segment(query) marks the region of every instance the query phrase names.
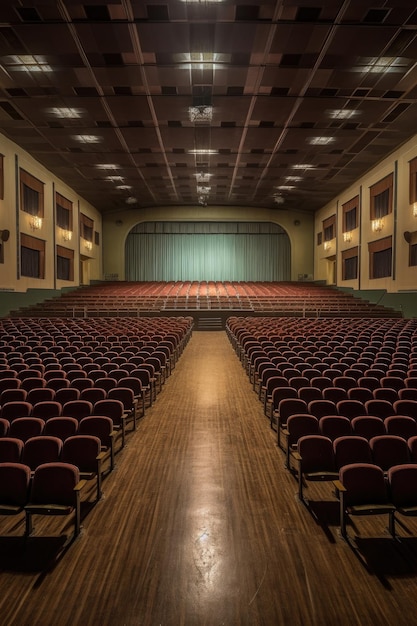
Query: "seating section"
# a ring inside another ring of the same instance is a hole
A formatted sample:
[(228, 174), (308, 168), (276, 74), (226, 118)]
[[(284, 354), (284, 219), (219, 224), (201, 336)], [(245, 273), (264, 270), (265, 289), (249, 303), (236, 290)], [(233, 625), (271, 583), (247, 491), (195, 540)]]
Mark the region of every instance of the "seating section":
[[(309, 482), (328, 481), (332, 483), (331, 497), (339, 496), (342, 537), (347, 538), (347, 523), (351, 515), (388, 514), (390, 532), (395, 536), (395, 515), (417, 516), (417, 399), (413, 393), (403, 392), (417, 389), (417, 320), (336, 318), (331, 320), (275, 317), (229, 317), (226, 328), (229, 339), (272, 427), (277, 431), (277, 446), (284, 451), (286, 468), (297, 477), (299, 499), (308, 504), (304, 491)], [(407, 468), (409, 480), (393, 491), (391, 476), (401, 475), (400, 468)], [(363, 474), (349, 473), (345, 468), (364, 466)]]
[[(0, 320), (0, 490), (0, 516), (24, 513), (26, 520), (26, 534), (31, 534), (33, 515), (74, 515), (74, 538), (80, 532), (81, 494), (90, 480), (95, 484), (93, 504), (102, 497), (102, 481), (115, 466), (115, 456), (124, 447), (128, 434), (136, 430), (138, 420), (144, 416), (146, 408), (156, 401), (191, 336), (193, 325), (193, 318), (180, 316), (171, 318), (114, 318), (77, 320), (68, 318), (9, 318)], [(92, 500), (88, 489), (82, 500)], [(10, 479), (8, 485), (3, 485), (3, 476)]]
[(202, 310), (217, 310), (254, 312), (271, 311), (275, 314), (305, 317), (328, 317), (339, 316), (362, 317), (401, 317), (401, 313), (353, 296), (330, 287), (300, 282), (195, 281), (149, 282), (122, 282), (118, 281), (83, 287), (63, 294), (45, 302), (12, 313), (16, 316), (67, 316), (79, 318), (85, 317), (122, 316), (136, 317), (148, 313)]

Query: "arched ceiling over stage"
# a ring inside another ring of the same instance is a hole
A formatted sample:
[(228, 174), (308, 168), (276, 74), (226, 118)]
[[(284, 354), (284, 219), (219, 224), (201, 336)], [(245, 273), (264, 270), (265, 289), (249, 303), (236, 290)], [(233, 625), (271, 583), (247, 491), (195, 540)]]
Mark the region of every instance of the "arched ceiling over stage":
[(415, 0), (277, 0), (144, 0), (85, 0), (7, 0), (0, 3), (0, 130), (104, 213), (131, 208), (210, 205), (262, 207), (314, 212), (417, 131), (417, 13)]

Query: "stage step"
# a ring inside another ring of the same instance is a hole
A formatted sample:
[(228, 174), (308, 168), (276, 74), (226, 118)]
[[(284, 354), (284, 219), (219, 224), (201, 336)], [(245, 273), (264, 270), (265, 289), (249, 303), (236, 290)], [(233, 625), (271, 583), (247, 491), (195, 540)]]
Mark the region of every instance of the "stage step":
[(224, 320), (220, 317), (198, 317), (196, 321), (197, 321), (197, 326), (196, 330), (202, 330), (206, 331), (211, 330), (217, 331), (225, 329)]

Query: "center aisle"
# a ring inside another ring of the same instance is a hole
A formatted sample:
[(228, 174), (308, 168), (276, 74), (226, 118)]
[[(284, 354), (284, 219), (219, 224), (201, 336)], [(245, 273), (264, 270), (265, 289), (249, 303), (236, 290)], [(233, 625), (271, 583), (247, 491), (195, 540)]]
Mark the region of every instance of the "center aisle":
[[(0, 573), (0, 613), (6, 626), (228, 626), (345, 625), (411, 623), (402, 587), (393, 606), (378, 602), (381, 586), (377, 579), (369, 575), (332, 527), (333, 538), (317, 524), (306, 508), (296, 499), (297, 483), (283, 465), (283, 453), (276, 448), (275, 437), (244, 371), (224, 332), (195, 332), (157, 400), (140, 423), (137, 432), (128, 434), (126, 447), (116, 458), (116, 469), (103, 483), (105, 497), (83, 521), (83, 532), (55, 568), (39, 581), (39, 575)], [(350, 581), (356, 578), (355, 598), (345, 591)], [(402, 606), (401, 616), (394, 606)], [(415, 582), (409, 586), (411, 597)]]

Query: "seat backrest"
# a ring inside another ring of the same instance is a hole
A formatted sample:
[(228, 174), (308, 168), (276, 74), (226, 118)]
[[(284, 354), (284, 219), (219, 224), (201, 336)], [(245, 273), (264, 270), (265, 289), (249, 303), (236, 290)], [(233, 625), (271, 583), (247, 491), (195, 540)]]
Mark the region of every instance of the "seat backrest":
[(406, 415), (411, 417), (417, 421), (417, 401), (415, 400), (403, 399), (399, 399), (393, 403), (393, 407), (395, 414), (400, 415)]
[(314, 435), (305, 435), (299, 438), (297, 444), (297, 448), (301, 458), (301, 472), (306, 473), (320, 471), (335, 471), (335, 461), (332, 442), (327, 436)]
[(392, 466), (411, 462), (408, 447), (406, 440), (398, 436), (392, 435), (379, 435), (370, 439), (369, 443), (372, 453), (373, 463), (379, 466), (383, 471), (387, 471)]
[(18, 418), (21, 418), (30, 416), (32, 412), (32, 405), (26, 401), (11, 401), (13, 402), (8, 402), (1, 407), (1, 417), (7, 419), (11, 422)]
[(352, 435), (336, 438), (333, 443), (336, 467), (339, 469), (346, 465), (354, 463), (372, 463), (372, 458), (371, 451), (368, 440), (363, 437)]
[(319, 422), (317, 418), (308, 414), (296, 414), (289, 417), (287, 421), (288, 439), (288, 445), (291, 446), (298, 442), (299, 438), (306, 435), (310, 435), (314, 434), (319, 435)]
[(308, 403), (308, 410), (307, 412), (314, 416), (318, 419), (326, 415), (333, 415), (337, 414), (337, 410), (336, 405), (333, 401), (327, 400), (321, 399), (323, 400), (313, 400)]
[(46, 421), (44, 429), (43, 434), (51, 436), (58, 437), (63, 441), (67, 438), (76, 434), (78, 430), (79, 423), (75, 418), (69, 417), (64, 417), (54, 417)]
[(142, 385), (141, 381), (137, 378), (133, 376), (128, 376), (123, 378), (118, 381), (118, 386), (131, 388), (135, 397), (141, 396), (142, 392)]
[(388, 494), (385, 482), (383, 470), (378, 466), (374, 464), (358, 463), (352, 463), (344, 466), (340, 468), (339, 477), (346, 490), (345, 499), (346, 505), (385, 504), (388, 500)]
[(41, 435), (43, 431), (45, 423), (43, 419), (32, 417), (26, 417), (24, 418), (18, 418), (13, 421), (10, 426), (9, 432), (9, 436), (12, 437), (18, 438), (24, 441), (32, 437)]
[(359, 416), (352, 419), (352, 433), (359, 436), (364, 437), (369, 441), (373, 436), (385, 434), (385, 428), (384, 421), (380, 418), (376, 416)]
[(338, 414), (347, 417), (351, 420), (355, 417), (362, 415), (366, 415), (366, 409), (363, 403), (358, 400), (351, 400), (348, 399), (339, 401), (336, 405)]
[(115, 425), (120, 425), (122, 417), (124, 412), (124, 408), (123, 404), (120, 400), (114, 399), (106, 399), (97, 402), (94, 406), (92, 414), (99, 416), (105, 416), (110, 417)]
[(373, 399), (373, 393), (371, 390), (364, 387), (354, 387), (348, 390), (347, 395), (348, 399), (354, 400), (358, 400), (364, 404), (367, 401)]
[(397, 507), (408, 507), (417, 505), (417, 464), (404, 464), (389, 468), (387, 475), (390, 493), (393, 504)]
[(75, 388), (70, 387), (66, 388), (60, 389), (56, 391), (55, 401), (59, 402), (62, 406), (68, 402), (80, 399), (80, 391)]
[(60, 459), (62, 448), (62, 440), (57, 437), (40, 435), (42, 436), (38, 436), (32, 437), (26, 440), (22, 455), (22, 462), (30, 467), (32, 471), (37, 467), (43, 463), (55, 462)]
[(374, 399), (365, 402), (365, 407), (367, 415), (372, 415), (384, 419), (389, 416), (395, 413), (394, 409), (391, 403), (387, 400), (378, 399)]
[(417, 435), (417, 423), (412, 417), (405, 415), (394, 415), (387, 417), (384, 421), (386, 433), (390, 435), (396, 435), (408, 440), (409, 438)]
[(113, 432), (113, 423), (112, 419), (106, 416), (90, 416), (82, 419), (79, 424), (78, 434), (82, 435), (84, 434), (97, 436), (99, 438), (103, 445), (107, 447), (111, 445), (111, 435)]
[(93, 413), (93, 406), (91, 402), (84, 400), (76, 400), (67, 402), (63, 406), (63, 410), (62, 412), (63, 416), (73, 417), (79, 421), (83, 418)]
[(118, 387), (110, 390), (108, 394), (108, 400), (116, 399), (114, 400), (120, 400), (123, 404), (125, 410), (131, 410), (134, 405), (134, 394), (132, 389), (128, 387)]
[(90, 387), (92, 388), (83, 389), (80, 394), (80, 400), (86, 400), (90, 402), (94, 405), (97, 401), (106, 399), (107, 395), (106, 390), (98, 387)]
[(307, 403), (297, 397), (292, 398), (285, 398), (281, 400), (278, 405), (278, 410), (281, 427), (286, 424), (289, 417), (294, 414), (303, 413), (308, 414), (308, 407)]
[(26, 504), (28, 497), (29, 485), (31, 474), (30, 468), (24, 464), (9, 462), (0, 463), (0, 505), (12, 505), (22, 507)]
[(333, 441), (339, 437), (350, 435), (352, 434), (351, 426), (351, 422), (347, 417), (336, 415), (330, 415), (328, 416), (324, 416), (319, 419), (319, 429), (321, 434), (326, 437), (331, 439)]
[(57, 417), (62, 415), (62, 407), (61, 403), (55, 400), (40, 402), (34, 405), (33, 410), (32, 417), (38, 417), (45, 420), (45, 421), (53, 417)]
[(313, 400), (317, 400), (322, 399), (322, 391), (316, 387), (306, 386), (298, 389), (298, 397), (307, 403), (307, 404)]
[(0, 463), (20, 463), (24, 445), (24, 443), (21, 439), (9, 437), (0, 437)]
[(40, 464), (34, 472), (30, 497), (30, 503), (35, 504), (70, 505), (75, 506), (76, 502), (76, 498), (74, 489), (80, 479), (79, 471), (77, 467), (71, 464), (59, 462)]
[(97, 458), (100, 452), (101, 446), (101, 441), (99, 437), (92, 435), (75, 435), (66, 439), (63, 446), (62, 455), (62, 462), (71, 463), (77, 466), (81, 472), (97, 472)]

